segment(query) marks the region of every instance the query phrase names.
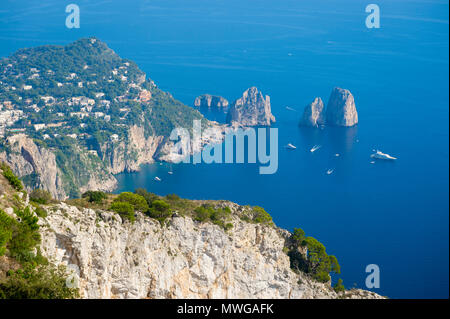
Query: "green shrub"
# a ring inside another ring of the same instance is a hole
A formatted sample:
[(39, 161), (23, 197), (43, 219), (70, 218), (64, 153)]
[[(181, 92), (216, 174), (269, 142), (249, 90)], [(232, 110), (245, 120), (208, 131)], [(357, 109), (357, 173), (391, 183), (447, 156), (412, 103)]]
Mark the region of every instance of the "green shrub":
[(38, 205), (36, 205), (35, 208), (35, 212), (37, 216), (43, 218), (47, 217), (47, 211)]
[(28, 206), (24, 209), (15, 209), (15, 213), (18, 218), (13, 218), (0, 209), (0, 255), (8, 254), (9, 257), (21, 263), (21, 268), (14, 270), (9, 270), (6, 277), (0, 279), (0, 299), (56, 299), (73, 298), (78, 297), (78, 289), (71, 289), (66, 286), (66, 275), (63, 268), (57, 268), (50, 264), (46, 258), (41, 255), (39, 249), (35, 252), (37, 246), (41, 240), (39, 232), (38, 218), (32, 212)]
[(2, 210), (0, 208), (0, 256), (4, 255), (6, 251), (8, 242), (11, 240), (12, 236), (12, 226), (16, 221)]
[(333, 288), (337, 293), (345, 291), (345, 288), (343, 284), (343, 280), (340, 278), (339, 278), (335, 285), (334, 284)]
[(178, 195), (174, 194), (169, 194), (165, 196), (167, 200), (170, 200), (175, 201), (180, 200), (180, 197)]
[(228, 207), (224, 208), (220, 208), (212, 211), (211, 215), (210, 213), (210, 218), (212, 221), (216, 221), (225, 219), (226, 218), (230, 215), (231, 211)]
[(127, 202), (113, 202), (111, 206), (110, 205), (110, 210), (111, 210), (119, 214), (121, 217), (133, 222), (135, 221), (134, 210), (133, 206), (129, 203)]
[[(326, 252), (325, 246), (313, 237), (305, 237), (304, 231), (299, 228), (295, 228), (291, 238), (293, 244), (290, 248), (288, 255), (290, 259), (291, 268), (296, 271), (302, 271), (311, 275), (316, 280), (320, 282), (326, 282), (330, 281), (330, 272), (338, 274), (340, 273), (340, 266), (335, 255), (328, 255)], [(306, 246), (306, 254), (299, 251), (299, 248)]]
[(149, 192), (147, 190), (143, 188), (137, 188), (134, 193), (143, 197), (146, 201), (149, 207), (151, 206), (153, 201), (156, 200), (160, 199), (159, 198), (156, 194)]
[(40, 243), (41, 237), (39, 232), (38, 217), (35, 216), (27, 206), (25, 209), (21, 210), (16, 209), (15, 214), (20, 218), (20, 222), (12, 223), (12, 238), (8, 245), (8, 249), (12, 257), (21, 262), (28, 262), (33, 261), (35, 255), (33, 252), (34, 248)]
[(305, 232), (300, 228), (294, 228), (294, 232), (293, 233), (292, 238), (297, 246), (302, 246), (306, 243), (304, 242), (305, 238)]
[(324, 270), (323, 270), (313, 273), (313, 278), (317, 281), (322, 283), (326, 283), (330, 281), (330, 277), (329, 273)]
[(194, 220), (201, 222), (210, 221), (214, 224), (217, 225), (226, 230), (232, 229), (233, 224), (225, 222), (231, 213), (231, 211), (228, 207), (215, 209), (211, 205), (205, 204), (198, 207), (194, 210)]
[(204, 222), (208, 220), (214, 212), (214, 210), (211, 206), (207, 206), (203, 205), (205, 206), (200, 206), (198, 207), (194, 210), (195, 214), (194, 220), (201, 222)]
[(56, 267), (49, 265), (42, 265), (35, 268), (30, 263), (22, 269), (8, 272), (8, 276), (4, 279), (0, 281), (0, 299), (71, 299), (79, 297), (78, 289), (66, 287), (66, 278), (67, 276), (63, 267), (56, 268)]
[(253, 221), (257, 223), (268, 223), (272, 222), (272, 218), (263, 208), (258, 206), (254, 206), (253, 208), (253, 212), (254, 216), (253, 217)]
[(82, 194), (82, 198), (86, 198), (90, 203), (102, 204), (103, 200), (107, 198), (107, 194), (103, 192), (99, 191), (88, 191)]
[(116, 202), (124, 202), (128, 203), (133, 206), (134, 211), (147, 212), (149, 208), (147, 202), (143, 196), (129, 192), (123, 192), (113, 201)]
[(163, 223), (165, 219), (169, 217), (171, 215), (170, 206), (168, 203), (163, 200), (154, 200), (151, 206), (148, 211), (148, 215), (151, 217), (156, 219), (162, 223)]
[(52, 200), (52, 196), (51, 195), (48, 191), (40, 189), (34, 189), (30, 194), (30, 200), (40, 204), (47, 204)]
[(329, 256), (330, 271), (337, 274), (340, 274), (341, 270), (340, 271), (340, 266), (337, 259), (334, 255), (329, 255), (328, 258)]
[(7, 164), (3, 163), (1, 165), (0, 163), (0, 168), (1, 168), (3, 172), (3, 176), (8, 180), (12, 187), (16, 189), (17, 191), (21, 191), (23, 190), (23, 186), (21, 181), (19, 180), (17, 176), (15, 176), (11, 169)]
[(35, 262), (36, 254), (33, 252), (35, 247), (40, 243), (41, 238), (39, 232), (38, 217), (35, 216), (28, 207), (22, 210), (16, 209), (15, 214), (19, 217), (19, 221), (11, 217), (4, 212), (0, 210), (0, 255), (4, 255), (7, 249), (10, 256), (21, 262)]

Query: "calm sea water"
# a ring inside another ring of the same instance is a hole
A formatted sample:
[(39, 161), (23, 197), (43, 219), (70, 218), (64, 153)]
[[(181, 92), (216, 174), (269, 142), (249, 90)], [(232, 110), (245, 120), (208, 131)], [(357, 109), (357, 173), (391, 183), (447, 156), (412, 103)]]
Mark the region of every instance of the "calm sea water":
[[(366, 264), (378, 264), (381, 271), (381, 287), (375, 291), (393, 298), (448, 298), (449, 230), (448, 68), (448, 1), (378, 1), (381, 11), (381, 28), (369, 30), (364, 25), (366, 1), (326, 1), (320, 0), (286, 1), (214, 0), (132, 1), (76, 1), (81, 10), (81, 28), (69, 30), (64, 27), (66, 0), (42, 3), (3, 1), (0, 11), (0, 56), (7, 56), (19, 48), (47, 44), (65, 44), (81, 37), (97, 36), (122, 56), (133, 60), (164, 89), (186, 104), (192, 105), (195, 96), (204, 93), (218, 94), (232, 100), (240, 96), (245, 89), (254, 85), (270, 96), (279, 131), (279, 169), (275, 175), (258, 175), (258, 165), (250, 164), (147, 165), (138, 173), (118, 175), (121, 191), (144, 187), (159, 194), (175, 193), (191, 199), (228, 199), (239, 203), (264, 206), (278, 225), (288, 229), (300, 227), (324, 243), (328, 252), (337, 256), (341, 264), (344, 284), (364, 288)], [(303, 107), (318, 95), (326, 102), (334, 85), (349, 88), (355, 97), (361, 123), (355, 128), (302, 129), (297, 126)], [(374, 147), (399, 158), (396, 162), (371, 164), (369, 157)], [(291, 142), (299, 148), (289, 152), (281, 147)], [(221, 119), (225, 114), (209, 112), (207, 117)], [(313, 154), (308, 151), (316, 143), (323, 147)], [(162, 177), (162, 182), (154, 182), (154, 176)], [(325, 174), (329, 168), (335, 169), (332, 175)], [(288, 111), (286, 105), (298, 111)]]

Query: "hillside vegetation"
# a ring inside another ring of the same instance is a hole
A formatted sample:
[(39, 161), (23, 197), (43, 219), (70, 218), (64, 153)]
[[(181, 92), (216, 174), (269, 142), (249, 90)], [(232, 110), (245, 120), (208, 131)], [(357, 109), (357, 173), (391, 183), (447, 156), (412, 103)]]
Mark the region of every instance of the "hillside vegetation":
[[(130, 128), (134, 126), (143, 128), (145, 138), (152, 136), (168, 137), (174, 127), (192, 128), (193, 119), (208, 122), (198, 111), (174, 99), (171, 94), (164, 92), (138, 68), (134, 62), (120, 57), (104, 43), (95, 38), (85, 38), (64, 46), (47, 45), (34, 48), (21, 49), (9, 57), (0, 59), (0, 152), (4, 152), (3, 158), (8, 162), (13, 150), (7, 139), (17, 134), (23, 134), (32, 139), (38, 147), (47, 149), (55, 154), (63, 189), (69, 197), (79, 197), (78, 189), (89, 184), (89, 179), (94, 173), (111, 178), (111, 162), (117, 162), (136, 161), (140, 149), (134, 149), (130, 142)], [(24, 174), (16, 171), (29, 189), (41, 187), (45, 179), (36, 172)], [(18, 169), (10, 162), (14, 170)]]

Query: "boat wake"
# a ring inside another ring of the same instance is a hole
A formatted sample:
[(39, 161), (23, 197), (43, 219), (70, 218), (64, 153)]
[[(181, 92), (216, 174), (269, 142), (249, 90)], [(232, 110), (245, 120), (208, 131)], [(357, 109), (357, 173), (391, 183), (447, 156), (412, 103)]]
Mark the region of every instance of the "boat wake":
[(290, 143), (289, 142), (286, 146), (287, 149), (289, 149), (293, 150), (297, 148), (297, 147)]
[(382, 152), (378, 150), (376, 150), (376, 152), (372, 154), (371, 153), (371, 158), (385, 160), (396, 160), (397, 158), (390, 155)]
[(314, 145), (310, 150), (310, 152), (314, 152), (322, 147), (320, 146), (322, 145)]

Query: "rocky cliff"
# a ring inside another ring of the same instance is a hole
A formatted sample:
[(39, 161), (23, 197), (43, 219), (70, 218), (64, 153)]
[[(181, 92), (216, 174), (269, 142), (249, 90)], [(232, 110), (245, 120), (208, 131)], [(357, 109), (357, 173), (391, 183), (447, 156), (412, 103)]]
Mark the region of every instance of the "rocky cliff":
[(216, 96), (208, 94), (204, 94), (204, 95), (199, 96), (195, 99), (194, 104), (194, 106), (199, 107), (207, 107), (209, 108), (214, 107), (218, 108), (227, 107), (229, 106), (229, 101), (224, 98), (220, 96)]
[(324, 109), (324, 105), (321, 98), (317, 96), (314, 100), (314, 101), (305, 107), (304, 112), (300, 121), (300, 125), (303, 126), (309, 126), (316, 127), (325, 123)]
[(346, 126), (355, 126), (358, 122), (358, 115), (357, 113), (353, 95), (348, 90), (336, 87), (333, 90), (331, 94), (327, 105), (326, 116), (327, 125)]
[[(8, 149), (4, 151), (0, 152), (0, 160), (8, 164), (13, 170), (25, 183), (28, 190), (37, 188), (41, 188), (49, 191), (54, 198), (63, 199), (69, 197), (65, 190), (71, 187), (66, 184), (74, 181), (67, 181), (67, 177), (58, 165), (55, 153), (50, 149), (40, 146), (24, 134), (17, 134), (8, 138), (6, 142)], [(112, 190), (116, 185), (117, 181), (113, 176), (104, 171), (102, 165), (91, 160), (87, 151), (79, 150), (79, 161), (77, 165), (87, 161), (92, 170), (86, 171), (80, 171), (78, 176), (72, 176), (74, 180), (82, 180), (81, 192), (90, 189), (97, 189), (107, 191)]]
[(234, 101), (227, 115), (227, 122), (231, 124), (238, 124), (244, 126), (269, 126), (275, 122), (275, 117), (272, 115), (271, 110), (270, 97), (268, 96), (264, 97), (262, 93), (255, 87), (251, 87), (244, 92), (241, 98)]
[(324, 124), (334, 126), (344, 126), (348, 127), (356, 125), (358, 122), (358, 115), (355, 104), (353, 95), (348, 90), (337, 87), (332, 90), (326, 109), (324, 109), (324, 105), (320, 97), (315, 98), (315, 100), (304, 108), (304, 112), (300, 121), (300, 126), (309, 126), (316, 127)]
[[(174, 215), (166, 226), (139, 213), (135, 222), (122, 221), (117, 214), (89, 209), (81, 209), (61, 203), (49, 211), (49, 216), (40, 220), (42, 237), (41, 252), (54, 263), (68, 265), (70, 269), (78, 270), (80, 291), (83, 298), (347, 298), (382, 298), (374, 293), (355, 289), (337, 294), (329, 285), (316, 282), (304, 274), (293, 272), (290, 268), (289, 258), (283, 250), (288, 232), (273, 226), (249, 223), (236, 218), (232, 220), (233, 226), (232, 230), (226, 231), (217, 225), (195, 222), (191, 218)], [(225, 203), (235, 213), (243, 208), (232, 203)]]
[(128, 131), (128, 139), (120, 141), (107, 143), (102, 146), (102, 160), (108, 164), (109, 172), (112, 174), (116, 174), (125, 171), (130, 172), (139, 170), (140, 165), (154, 162), (155, 155), (157, 150), (165, 141), (163, 136), (157, 136), (151, 135), (147, 137), (145, 135), (144, 128), (133, 124)]
[[(170, 207), (163, 220), (149, 210), (143, 215), (135, 206), (132, 215), (107, 211), (113, 202), (131, 203), (140, 196), (129, 193), (118, 195), (107, 195), (100, 201), (92, 201), (88, 198), (60, 202), (48, 199), (42, 204), (36, 203), (36, 192), (33, 202), (26, 192), (18, 191), (14, 176), (5, 177), (5, 169), (4, 165), (0, 169), (0, 250), (0, 296), (16, 296), (13, 287), (27, 288), (21, 296), (46, 296), (52, 298), (67, 298), (62, 293), (65, 289), (78, 288), (80, 298), (307, 298), (383, 298), (377, 294), (358, 289), (345, 290), (342, 286), (338, 293), (327, 283), (315, 282), (313, 274), (304, 273), (294, 261), (299, 261), (298, 253), (308, 259), (305, 248), (297, 243), (298, 238), (289, 232), (275, 226), (270, 216), (261, 207), (241, 206), (231, 202), (218, 200), (212, 201), (182, 199), (174, 195), (160, 197), (144, 191), (140, 193), (144, 202), (150, 202), (153, 209), (157, 209), (156, 202), (164, 202)], [(36, 281), (25, 277), (15, 282), (15, 277), (8, 278), (7, 274), (22, 267), (17, 256), (25, 256), (50, 267), (63, 266), (58, 277), (51, 277), (51, 288), (44, 277)], [(17, 246), (25, 237), (34, 239)], [(201, 212), (211, 213), (207, 219)]]

